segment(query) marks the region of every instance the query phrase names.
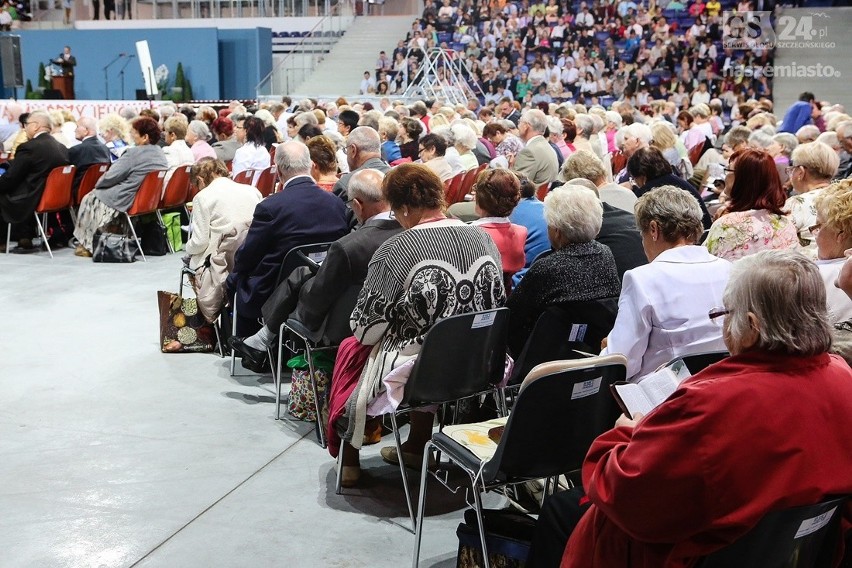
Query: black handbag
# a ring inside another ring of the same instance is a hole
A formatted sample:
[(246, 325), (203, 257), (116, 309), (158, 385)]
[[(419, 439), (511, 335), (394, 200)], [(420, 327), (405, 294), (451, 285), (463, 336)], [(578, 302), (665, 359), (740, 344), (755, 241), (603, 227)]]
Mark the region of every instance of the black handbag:
[(135, 262), (136, 256), (139, 252), (135, 240), (128, 236), (123, 234), (106, 233), (100, 231), (95, 234), (93, 244), (94, 251), (92, 258), (93, 262), (114, 263), (130, 263)]

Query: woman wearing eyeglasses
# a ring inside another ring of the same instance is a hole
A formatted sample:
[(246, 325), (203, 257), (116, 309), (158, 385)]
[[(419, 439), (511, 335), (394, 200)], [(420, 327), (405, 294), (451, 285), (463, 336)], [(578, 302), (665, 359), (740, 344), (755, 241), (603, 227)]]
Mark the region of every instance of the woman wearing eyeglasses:
[(803, 254), (811, 258), (816, 258), (816, 242), (809, 228), (816, 223), (816, 212), (815, 201), (836, 174), (839, 166), (839, 155), (830, 146), (821, 142), (811, 142), (800, 145), (793, 150), (786, 172), (795, 194), (787, 200), (784, 208), (789, 214), (796, 227)]
[(852, 180), (846, 179), (824, 188), (814, 201), (816, 212), (816, 223), (808, 228), (814, 238), (817, 249), (817, 264), (826, 286), (829, 317), (832, 324), (852, 320), (852, 301), (836, 284), (845, 260), (844, 252), (852, 247)]
[(649, 264), (630, 269), (624, 274), (617, 318), (613, 328), (607, 339), (603, 354), (620, 353), (628, 357), (627, 377), (636, 382), (673, 358), (689, 354), (725, 350), (720, 324), (708, 318), (708, 312), (715, 306), (722, 305), (722, 296), (732, 263), (712, 255), (703, 247), (696, 244), (702, 233), (702, 212), (693, 196), (677, 187), (668, 185), (654, 189), (640, 197), (635, 206), (636, 220)]
[(746, 149), (732, 154), (726, 173), (725, 192), (728, 196), (724, 214), (713, 223), (704, 244), (711, 254), (732, 261), (765, 250), (799, 249), (796, 226), (783, 210), (786, 198), (774, 160), (766, 151), (755, 149)]

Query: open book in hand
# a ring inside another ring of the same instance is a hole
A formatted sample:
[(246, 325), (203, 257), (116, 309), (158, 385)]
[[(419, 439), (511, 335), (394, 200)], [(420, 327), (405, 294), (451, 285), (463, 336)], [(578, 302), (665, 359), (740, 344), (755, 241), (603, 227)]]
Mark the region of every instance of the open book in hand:
[(631, 418), (638, 413), (646, 415), (673, 394), (682, 381), (691, 376), (691, 374), (682, 359), (677, 359), (669, 364), (661, 367), (641, 379), (636, 383), (630, 383), (619, 381), (611, 386), (612, 392), (621, 408)]

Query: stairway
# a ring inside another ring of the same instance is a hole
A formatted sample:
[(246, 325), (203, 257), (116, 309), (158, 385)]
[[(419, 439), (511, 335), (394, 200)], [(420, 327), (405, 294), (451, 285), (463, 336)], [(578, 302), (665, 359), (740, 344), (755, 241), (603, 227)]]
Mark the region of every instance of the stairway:
[[(852, 78), (852, 35), (848, 32), (852, 21), (852, 7), (838, 8), (783, 8), (777, 17), (776, 33), (779, 44), (775, 56), (776, 75), (774, 85), (775, 113), (780, 119), (792, 103), (797, 102), (800, 92), (812, 91), (818, 99), (843, 104), (848, 109), (852, 104), (849, 83)], [(806, 47), (784, 47), (784, 40), (805, 41), (804, 35), (812, 29), (813, 43), (830, 42), (835, 44), (834, 48)], [(800, 76), (803, 71), (818, 71), (817, 66), (833, 68), (834, 76)], [(795, 64), (793, 76), (780, 76), (780, 72)], [(803, 70), (799, 66), (809, 66)]]
[(364, 71), (375, 72), (374, 66), (380, 51), (384, 50), (390, 56), (398, 41), (404, 38), (415, 16), (368, 16), (356, 18), (328, 55), (305, 81), (293, 91), (293, 98), (309, 97), (332, 98), (357, 94)]

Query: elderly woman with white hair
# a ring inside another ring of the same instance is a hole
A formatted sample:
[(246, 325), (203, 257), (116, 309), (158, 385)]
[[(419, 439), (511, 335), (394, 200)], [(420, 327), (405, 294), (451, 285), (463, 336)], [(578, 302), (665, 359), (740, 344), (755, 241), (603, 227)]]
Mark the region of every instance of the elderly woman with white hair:
[(114, 162), (119, 159), (124, 152), (128, 149), (131, 138), (130, 135), (130, 123), (119, 115), (115, 113), (109, 113), (98, 122), (98, 131), (105, 144), (110, 151), (111, 161)]
[(538, 318), (549, 307), (575, 302), (617, 297), (621, 289), (614, 257), (609, 248), (594, 240), (602, 226), (603, 209), (600, 201), (594, 191), (578, 185), (565, 185), (549, 192), (544, 202), (544, 212), (552, 251), (541, 255), (530, 267), (507, 301), (511, 313), (509, 346), (515, 356), (520, 353)]
[[(848, 435), (852, 427), (852, 371), (840, 357), (828, 353), (832, 340), (823, 286), (814, 264), (793, 251), (765, 251), (743, 259), (734, 266), (720, 306), (703, 314), (704, 320), (716, 322), (731, 356), (685, 380), (673, 395), (642, 418), (619, 417), (613, 429), (596, 438), (583, 463), (582, 482), (589, 508), (577, 519), (577, 493), (566, 492), (549, 498), (538, 522), (541, 527), (574, 525), (569, 539), (561, 557), (561, 567), (623, 566), (627, 550), (635, 566), (692, 566), (703, 557), (740, 539), (769, 512), (807, 505), (852, 492), (852, 446)], [(841, 524), (849, 524), (852, 513), (841, 506)], [(832, 544), (824, 552), (837, 552)]]
[(479, 163), (473, 151), (477, 143), (477, 137), (475, 131), (466, 124), (462, 123), (457, 123), (452, 125), (451, 129), (453, 137), (453, 145), (459, 156), (459, 161), (463, 170), (466, 171), (478, 167)]
[(839, 167), (839, 155), (827, 145), (820, 142), (811, 142), (800, 145), (792, 152), (789, 165), (785, 169), (795, 194), (786, 201), (784, 209), (789, 215), (796, 227), (803, 254), (811, 258), (816, 258), (816, 244), (810, 228), (817, 223), (815, 202), (821, 193), (831, 182)]
[(706, 317), (708, 310), (720, 304), (732, 263), (712, 255), (703, 247), (696, 244), (703, 232), (702, 211), (694, 197), (678, 187), (667, 185), (651, 190), (640, 197), (635, 207), (636, 220), (649, 264), (625, 271), (615, 326), (605, 341), (604, 353), (622, 353), (628, 360), (627, 379), (638, 381), (664, 363), (678, 356), (724, 349), (720, 327)]
[(196, 163), (205, 157), (217, 159), (217, 154), (208, 141), (211, 135), (209, 128), (206, 123), (200, 120), (194, 120), (189, 123), (185, 136), (185, 143), (189, 146)]

